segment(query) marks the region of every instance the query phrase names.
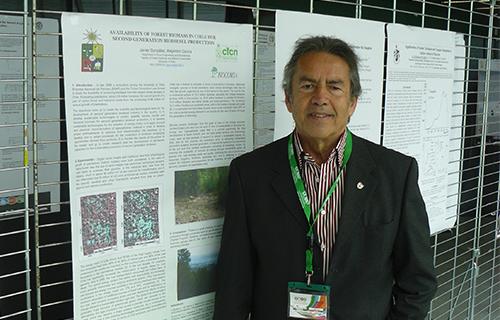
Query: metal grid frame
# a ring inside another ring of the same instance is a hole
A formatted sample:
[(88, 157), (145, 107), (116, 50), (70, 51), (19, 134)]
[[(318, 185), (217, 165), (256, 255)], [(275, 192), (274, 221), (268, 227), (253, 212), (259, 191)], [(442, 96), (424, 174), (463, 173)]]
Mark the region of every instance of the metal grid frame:
[[(64, 127), (64, 96), (48, 97), (39, 94), (37, 84), (42, 81), (51, 81), (62, 87), (62, 74), (38, 76), (38, 65), (46, 59), (62, 60), (62, 54), (46, 54), (37, 50), (37, 39), (41, 36), (62, 37), (60, 32), (38, 32), (35, 26), (40, 17), (60, 18), (61, 11), (85, 11), (88, 7), (90, 12), (135, 15), (157, 15), (158, 10), (144, 10), (149, 6), (162, 6), (166, 17), (200, 20), (210, 19), (202, 14), (208, 8), (219, 8), (225, 11), (226, 21), (230, 11), (242, 13), (244, 21), (234, 21), (254, 24), (256, 40), (261, 31), (274, 31), (274, 12), (278, 9), (301, 11), (399, 23), (459, 32), (465, 36), (465, 76), (463, 88), (464, 103), (452, 105), (463, 110), (460, 158), (458, 202), (451, 206), (457, 210), (457, 223), (452, 229), (430, 236), (438, 274), (439, 288), (430, 310), (430, 319), (500, 319), (500, 250), (497, 232), (500, 228), (499, 168), (500, 164), (500, 142), (489, 138), (487, 134), (489, 97), (491, 92), (500, 93), (500, 81), (491, 81), (491, 64), (493, 59), (500, 59), (500, 7), (495, 0), (465, 0), (461, 1), (421, 0), (306, 0), (290, 2), (266, 0), (213, 1), (181, 0), (176, 1), (150, 0), (112, 0), (99, 11), (95, 11), (97, 0), (52, 1), (34, 0), (23, 0), (22, 8), (8, 11), (0, 7), (0, 14), (23, 16), (23, 33), (16, 35), (0, 34), (0, 40), (4, 37), (21, 37), (23, 41), (23, 55), (18, 57), (0, 57), (0, 59), (18, 59), (23, 61), (23, 73), (19, 79), (5, 79), (0, 76), (0, 82), (21, 82), (23, 86), (23, 98), (12, 102), (23, 106), (23, 123), (0, 124), (0, 129), (7, 127), (22, 127), (23, 145), (0, 146), (0, 150), (17, 148), (23, 150), (24, 157), (20, 166), (4, 168), (0, 167), (0, 172), (17, 170), (22, 172), (22, 187), (0, 190), (0, 196), (9, 192), (22, 192), (28, 200), (31, 186), (33, 190), (33, 202), (25, 201), (23, 209), (0, 214), (0, 244), (13, 240), (24, 244), (22, 250), (9, 250), (0, 245), (0, 266), (13, 256), (23, 256), (22, 270), (5, 273), (0, 267), (0, 319), (71, 319), (72, 313), (71, 247), (66, 145)], [(44, 101), (60, 102), (61, 118), (43, 118), (38, 115), (38, 104)], [(49, 160), (39, 159), (39, 149), (48, 144), (58, 144), (61, 148), (61, 159)], [(46, 203), (38, 197), (46, 186), (60, 186), (61, 201)], [(61, 138), (53, 139), (40, 136), (39, 129), (46, 123), (61, 125)], [(48, 166), (61, 166), (61, 178), (56, 181), (40, 181), (39, 174)], [(259, 42), (254, 40), (254, 82), (275, 80), (273, 78), (256, 76), (256, 65), (275, 62), (258, 60)], [(24, 287), (13, 292), (5, 292), (4, 288), (10, 278), (24, 281)], [(272, 133), (272, 126), (255, 122), (256, 146), (258, 133)], [(480, 59), (486, 61), (484, 89), (479, 88)], [(2, 301), (16, 299), (16, 309), (2, 311)], [(254, 118), (272, 116), (273, 111), (259, 111), (254, 107)], [(31, 65), (34, 74), (29, 77), (28, 40), (32, 44)], [(27, 163), (28, 147), (33, 147), (32, 166)], [(478, 96), (482, 96), (483, 108), (479, 110)], [(33, 122), (29, 123), (30, 102)], [(29, 169), (33, 169), (33, 178), (29, 178)], [(27, 28), (30, 19), (32, 36)], [(255, 90), (254, 97), (263, 97)], [(8, 103), (0, 101), (0, 108)], [(29, 136), (30, 123), (33, 130)], [(32, 91), (29, 98), (29, 83)]]
[[(21, 107), (22, 121), (0, 123), (0, 129), (17, 129), (22, 142), (13, 144), (1, 145), (0, 150), (17, 152), (22, 155), (20, 161), (6, 166), (0, 165), (0, 179), (4, 173), (16, 173), (20, 181), (12, 184), (3, 183), (4, 189), (0, 189), (0, 197), (19, 195), (24, 197), (21, 207), (13, 210), (0, 212), (0, 263), (0, 289), (0, 320), (16, 316), (31, 320), (32, 291), (30, 249), (30, 231), (29, 218), (31, 211), (28, 206), (29, 192), (29, 178), (28, 149), (30, 143), (29, 138), (29, 109), (28, 86), (30, 80), (28, 74), (28, 43), (29, 39), (28, 24), (28, 0), (24, 0), (22, 9), (18, 11), (0, 11), (0, 14), (9, 13), (22, 18), (22, 30), (13, 33), (9, 32), (0, 33), (0, 39), (19, 40), (22, 44), (22, 51), (12, 55), (2, 53), (0, 60), (7, 61), (22, 61), (22, 70), (13, 74), (0, 75), (0, 86), (13, 85), (18, 87), (22, 93), (10, 98), (0, 99), (0, 109), (9, 106)], [(14, 304), (8, 314), (3, 312), (1, 305)], [(17, 245), (11, 246), (3, 245), (15, 241)], [(9, 288), (4, 284), (10, 284)]]

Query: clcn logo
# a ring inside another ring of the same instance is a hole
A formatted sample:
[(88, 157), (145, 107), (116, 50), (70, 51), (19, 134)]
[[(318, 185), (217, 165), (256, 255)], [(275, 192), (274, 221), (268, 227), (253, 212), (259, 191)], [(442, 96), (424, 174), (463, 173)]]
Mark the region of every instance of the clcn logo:
[(216, 50), (216, 55), (218, 59), (227, 60), (237, 60), (238, 56), (238, 49), (233, 47), (226, 46), (222, 46), (218, 43)]

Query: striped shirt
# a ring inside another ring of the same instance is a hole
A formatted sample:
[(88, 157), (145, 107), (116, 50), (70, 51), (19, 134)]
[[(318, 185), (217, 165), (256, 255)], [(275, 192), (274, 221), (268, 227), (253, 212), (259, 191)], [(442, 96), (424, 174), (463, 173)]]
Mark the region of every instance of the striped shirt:
[[(311, 204), (311, 211), (314, 217), (315, 217), (331, 186), (337, 177), (342, 166), (346, 136), (345, 131), (341, 136), (337, 145), (331, 152), (327, 161), (321, 165), (317, 164), (311, 156), (303, 150), (297, 131), (295, 129), (294, 136), (294, 145), (295, 151), (298, 156), (298, 164), (309, 200)], [(341, 201), (346, 170), (344, 170), (336, 188), (320, 213), (315, 224), (316, 238), (321, 245), (322, 257), (321, 261), (323, 274), (323, 280), (326, 279), (330, 265), (341, 212)]]

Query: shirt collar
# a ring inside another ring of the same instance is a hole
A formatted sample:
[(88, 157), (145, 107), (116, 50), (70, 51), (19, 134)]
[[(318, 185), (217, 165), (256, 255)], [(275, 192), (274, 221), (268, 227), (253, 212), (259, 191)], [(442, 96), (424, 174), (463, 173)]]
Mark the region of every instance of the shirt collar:
[[(344, 130), (335, 148), (333, 148), (330, 154), (326, 163), (341, 166), (342, 164), (344, 153), (346, 141), (346, 130)], [(303, 162), (309, 163), (313, 164), (318, 165), (314, 160), (311, 155), (304, 151), (301, 144), (299, 135), (295, 129), (293, 133), (295, 151), (298, 156), (299, 169), (302, 170)]]

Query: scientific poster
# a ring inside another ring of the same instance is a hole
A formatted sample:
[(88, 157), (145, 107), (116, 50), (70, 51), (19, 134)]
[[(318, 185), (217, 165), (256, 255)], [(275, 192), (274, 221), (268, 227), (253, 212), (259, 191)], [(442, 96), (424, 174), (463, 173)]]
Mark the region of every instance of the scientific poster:
[(149, 18), (62, 13), (65, 92), (68, 140), (73, 256), (74, 318), (84, 320), (107, 319), (144, 319), (150, 320), (211, 319), (213, 311), (214, 287), (214, 271), (222, 229), (229, 160), (252, 149), (252, 26)]
[(363, 94), (359, 98), (356, 110), (348, 126), (353, 133), (376, 143), (380, 143), (380, 135), (384, 57), (384, 24), (379, 22), (306, 13), (282, 11), (277, 10), (276, 15), (276, 72), (275, 103), (276, 109), (274, 138), (276, 140), (289, 134), (294, 128), (293, 120), (284, 103), (285, 99), (281, 85), (283, 78), (283, 70), (293, 51), (295, 41), (304, 36), (324, 35), (338, 37), (353, 46), (360, 59), (359, 70)]
[(417, 158), (419, 166), (419, 184), (429, 216), (432, 233), (453, 226), (454, 220), (449, 218), (447, 207), (448, 167), (449, 160), (451, 112), (454, 84), (455, 38), (455, 33), (451, 32), (411, 27), (390, 23), (387, 27), (388, 45), (383, 145)]
[(273, 138), (275, 102), (274, 92), (275, 88), (275, 83), (274, 79), (275, 73), (275, 32), (266, 30), (259, 29), (257, 35), (257, 39), (255, 69), (255, 87), (256, 87), (254, 99), (254, 147), (256, 148), (272, 142)]
[[(44, 97), (56, 98), (60, 96), (58, 80), (39, 80), (37, 82), (37, 94), (40, 99), (37, 103), (37, 117), (40, 121), (38, 125), (38, 139), (56, 141), (60, 139), (60, 121), (43, 122), (44, 119), (56, 120), (60, 118), (60, 110), (59, 101), (43, 101)], [(20, 81), (6, 81), (0, 83), (0, 125), (22, 124), (24, 112), (24, 83)], [(0, 169), (15, 168), (23, 167), (25, 158), (23, 146), (23, 125), (0, 127), (0, 147), (18, 146), (14, 148), (0, 148)], [(60, 166), (56, 162), (60, 160), (60, 147), (58, 143), (44, 144), (40, 143), (37, 150), (38, 162), (46, 162), (50, 161), (56, 164), (42, 166), (38, 173), (38, 182), (43, 183), (60, 181)], [(24, 79), (24, 59), (0, 59), (0, 80), (20, 80)], [(0, 56), (7, 57), (24, 57), (24, 37), (2, 37), (0, 44)], [(18, 192), (0, 193), (0, 213), (24, 208), (24, 192)], [(9, 190), (23, 187), (24, 177), (24, 170), (11, 170), (0, 173), (0, 190)], [(23, 16), (0, 15), (0, 33), (4, 34), (23, 35)], [(27, 90), (28, 140), (31, 141), (32, 125), (31, 82), (32, 76), (31, 41), (27, 41)], [(37, 35), (37, 52), (43, 54), (59, 54), (58, 36), (42, 35)], [(37, 64), (37, 76), (40, 78), (48, 76), (59, 76), (59, 62), (57, 58), (39, 58), (42, 63)], [(52, 184), (38, 187), (39, 203), (58, 203), (60, 199), (59, 185)], [(39, 18), (36, 25), (37, 32), (45, 33), (58, 32), (58, 21), (54, 19)], [(33, 181), (33, 155), (31, 146), (27, 155), (30, 167), (28, 181)], [(42, 211), (57, 211), (57, 205), (40, 207)], [(28, 19), (28, 39), (31, 39), (31, 19)], [(33, 186), (30, 182), (29, 194), (33, 195)]]

